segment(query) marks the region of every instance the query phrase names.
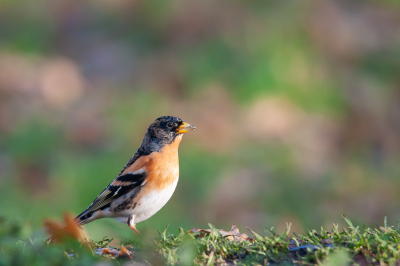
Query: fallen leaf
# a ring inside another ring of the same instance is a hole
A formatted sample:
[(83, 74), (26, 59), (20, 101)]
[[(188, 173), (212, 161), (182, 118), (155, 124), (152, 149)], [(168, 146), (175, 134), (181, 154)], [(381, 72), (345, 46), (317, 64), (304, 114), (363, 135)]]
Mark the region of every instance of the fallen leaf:
[(232, 225), (230, 232), (233, 234), (240, 234), (239, 229), (235, 226), (237, 225), (233, 224)]
[(55, 243), (64, 241), (66, 239), (73, 239), (87, 244), (89, 238), (85, 231), (76, 223), (72, 215), (68, 213), (65, 213), (63, 219), (64, 217), (64, 223), (55, 222), (50, 220), (44, 220), (43, 224), (45, 229), (52, 237), (49, 239), (51, 243)]
[(133, 259), (132, 252), (133, 251), (129, 251), (126, 247), (121, 246), (119, 250), (115, 248), (110, 247), (106, 248), (101, 248), (94, 250), (95, 253), (102, 256), (107, 256), (109, 255), (114, 258), (121, 257)]
[[(102, 248), (104, 249), (96, 250), (102, 252), (100, 253), (103, 257), (103, 255), (110, 255), (115, 258), (119, 256), (119, 251), (117, 249), (111, 248)], [(97, 251), (96, 253), (98, 253)]]
[(126, 248), (122, 246), (121, 245), (119, 253), (119, 257), (129, 257), (131, 259), (133, 258), (130, 251)]

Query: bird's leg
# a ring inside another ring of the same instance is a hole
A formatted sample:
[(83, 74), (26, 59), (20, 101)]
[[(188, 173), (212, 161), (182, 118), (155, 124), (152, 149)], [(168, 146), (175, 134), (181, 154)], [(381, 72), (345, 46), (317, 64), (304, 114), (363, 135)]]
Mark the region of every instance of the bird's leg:
[(140, 235), (140, 233), (136, 228), (136, 224), (134, 222), (134, 215), (131, 215), (128, 219), (127, 223), (130, 228), (138, 235)]

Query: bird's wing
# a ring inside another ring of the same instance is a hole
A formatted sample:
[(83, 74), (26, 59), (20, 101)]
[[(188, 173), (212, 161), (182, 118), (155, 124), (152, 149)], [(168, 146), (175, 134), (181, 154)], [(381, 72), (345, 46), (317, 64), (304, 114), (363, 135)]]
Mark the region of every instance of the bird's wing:
[(85, 212), (93, 212), (97, 210), (106, 208), (110, 205), (112, 201), (131, 191), (136, 187), (140, 187), (147, 176), (146, 172), (140, 169), (139, 171), (122, 175), (118, 177), (110, 184), (108, 186), (93, 202), (88, 208)]
[(84, 212), (78, 215), (77, 219), (80, 223), (84, 223), (84, 221), (92, 216), (92, 214), (98, 210), (102, 210), (110, 206), (113, 201), (118, 198), (128, 193), (134, 189), (141, 186), (144, 182), (148, 174), (146, 167), (146, 165), (149, 160), (149, 156), (143, 156), (135, 160), (135, 162), (127, 167), (124, 167), (124, 170), (120, 173), (118, 177), (111, 182)]

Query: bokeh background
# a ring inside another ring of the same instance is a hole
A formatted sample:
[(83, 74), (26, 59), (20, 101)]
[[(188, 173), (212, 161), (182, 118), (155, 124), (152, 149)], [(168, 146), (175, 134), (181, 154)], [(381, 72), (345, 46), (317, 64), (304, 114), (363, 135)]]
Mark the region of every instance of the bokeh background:
[[(207, 227), (207, 222), (228, 230), (232, 222), (242, 229), (247, 226), (261, 233), (264, 226), (282, 231), (290, 221), (294, 230), (330, 228), (333, 222), (343, 225), (341, 214), (346, 214), (354, 223), (371, 225), (387, 216), (392, 225), (400, 218), (400, 2), (396, 0), (362, 1), (351, 0), (327, 1), (151, 0), (98, 0), (94, 1), (62, 0), (2, 0), (0, 4), (0, 216), (20, 224), (30, 233), (40, 230), (44, 218), (61, 217), (64, 210), (79, 214), (115, 177), (139, 146), (149, 124), (160, 115), (175, 115), (197, 126), (196, 130), (185, 135), (180, 147), (180, 182), (170, 202), (158, 213), (137, 227), (143, 231), (163, 230), (168, 223), (172, 232), (177, 232), (178, 228)], [(93, 238), (99, 240), (105, 235), (120, 238), (133, 236), (127, 226), (110, 219), (103, 219), (85, 226)]]

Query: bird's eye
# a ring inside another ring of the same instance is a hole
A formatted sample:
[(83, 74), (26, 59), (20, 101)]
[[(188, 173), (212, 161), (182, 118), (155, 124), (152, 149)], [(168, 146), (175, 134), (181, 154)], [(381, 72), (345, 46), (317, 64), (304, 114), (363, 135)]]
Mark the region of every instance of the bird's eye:
[(174, 124), (175, 123), (169, 122), (167, 125), (167, 127), (172, 128)]

